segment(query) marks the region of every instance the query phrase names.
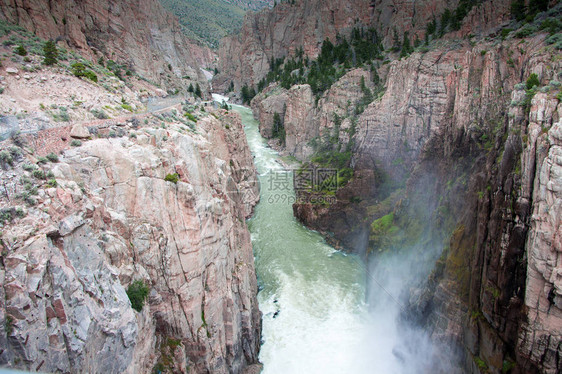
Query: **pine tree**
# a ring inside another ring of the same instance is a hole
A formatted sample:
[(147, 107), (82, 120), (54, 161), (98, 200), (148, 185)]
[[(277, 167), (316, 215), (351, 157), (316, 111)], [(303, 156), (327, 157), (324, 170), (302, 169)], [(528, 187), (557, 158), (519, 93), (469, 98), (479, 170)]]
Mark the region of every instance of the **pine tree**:
[(244, 85), (241, 90), (241, 94), (242, 102), (245, 103), (249, 103), (250, 99), (251, 100), (249, 92), (249, 89), (247, 85)]
[(533, 15), (535, 15), (540, 12), (545, 11), (548, 9), (549, 1), (547, 0), (530, 0), (529, 3), (529, 13)]
[(43, 50), (44, 54), (44, 64), (48, 66), (56, 64), (58, 59), (58, 51), (55, 44), (52, 40), (50, 40), (45, 43)]
[(407, 32), (405, 32), (403, 36), (403, 39), (401, 52), (400, 57), (405, 57), (410, 54), (413, 50), (410, 43), (409, 37), (409, 33)]
[(402, 47), (400, 43), (400, 39), (397, 32), (396, 28), (394, 28), (393, 33), (393, 45), (392, 50), (393, 52), (397, 52), (401, 50)]
[(447, 27), (449, 24), (451, 20), (452, 16), (451, 12), (449, 9), (445, 9), (445, 10), (441, 17), (441, 22), (439, 32), (440, 36), (443, 36)]
[(199, 83), (197, 83), (195, 89), (194, 94), (200, 98), (202, 98), (202, 94), (201, 89), (199, 85)]
[(194, 92), (194, 88), (192, 84), (190, 83), (189, 87), (188, 88), (188, 92), (192, 93)]

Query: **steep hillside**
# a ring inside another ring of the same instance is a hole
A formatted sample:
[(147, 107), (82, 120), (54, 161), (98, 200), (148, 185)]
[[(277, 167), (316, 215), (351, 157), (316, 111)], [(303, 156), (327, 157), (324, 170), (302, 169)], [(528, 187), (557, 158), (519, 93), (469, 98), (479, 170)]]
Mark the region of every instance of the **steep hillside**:
[(274, 0), (225, 0), (230, 3), (238, 6), (245, 10), (252, 10), (256, 11), (264, 8), (271, 7), (277, 2)]
[[(258, 13), (247, 15), (240, 33), (228, 37), (223, 40), (219, 51), (220, 60), (225, 62), (219, 69), (220, 73), (215, 80), (215, 86), (226, 90), (232, 82), (236, 92), (245, 84), (256, 85), (273, 68), (272, 59), (295, 57), (300, 47), (306, 56), (314, 60), (318, 55), (325, 39), (330, 39), (332, 43), (336, 43), (338, 35), (349, 37), (354, 28), (377, 31), (377, 38), (385, 49), (391, 49), (401, 44), (405, 37), (413, 44), (416, 38), (423, 42), (429, 25), (434, 21), (440, 26), (428, 36), (429, 40), (447, 34), (446, 38), (464, 37), (468, 35), (478, 36), (487, 33), (509, 19), (510, 1), (497, 2), (464, 0), (438, 0), (426, 2), (405, 1), (395, 2), (384, 0), (353, 0), (344, 2), (312, 0), (306, 1), (280, 2), (272, 11), (264, 10)], [(441, 28), (443, 16), (446, 22)]]
[(40, 38), (56, 40), (59, 45), (74, 50), (95, 64), (101, 56), (106, 60), (112, 60), (144, 78), (160, 85), (165, 89), (184, 89), (189, 82), (197, 82), (206, 88), (206, 80), (199, 68), (199, 61), (205, 61), (210, 55), (208, 51), (188, 40), (181, 32), (178, 22), (172, 15), (165, 11), (157, 0), (141, 1), (137, 0), (121, 1), (85, 1), (77, 4), (73, 1), (48, 2), (37, 0), (26, 0), (21, 2), (1, 2), (0, 7), (0, 19), (20, 26), (33, 33)]
[[(222, 60), (232, 55), (232, 70), (216, 78), (216, 82), (251, 104), (264, 136), (271, 137), (271, 144), (303, 162), (303, 168), (338, 168), (337, 180), (299, 188), (299, 202), (293, 205), (295, 215), (308, 226), (325, 233), (328, 241), (375, 261), (380, 253), (416, 253), (421, 268), (425, 262), (434, 268), (426, 283), (405, 289), (401, 299), (408, 307), (407, 318), (425, 327), (435, 339), (459, 348), (466, 373), (556, 373), (562, 369), (560, 346), (562, 339), (558, 256), (560, 229), (559, 131), (562, 70), (560, 63), (562, 6), (558, 2), (530, 1), (525, 8), (512, 6), (511, 1), (455, 2), (411, 2), (398, 7), (395, 2), (323, 2), (321, 11), (312, 1), (284, 4), (271, 11), (247, 17), (241, 34), (225, 39), (220, 51)], [(430, 255), (436, 247), (441, 256)]]
[(0, 4), (0, 178), (3, 187), (0, 196), (0, 366), (40, 372), (97, 373), (242, 373), (259, 371), (258, 357), (262, 322), (257, 301), (257, 285), (251, 241), (245, 219), (251, 215), (259, 197), (254, 166), (239, 116), (203, 102), (208, 88), (195, 59), (199, 51), (180, 33), (176, 20), (154, 1), (96, 2), (24, 2)]
[(229, 34), (238, 32), (242, 24), (245, 12), (248, 10), (258, 10), (273, 5), (273, 1), (267, 0), (159, 0), (163, 6), (178, 17), (184, 33), (190, 38), (201, 42), (213, 48), (218, 48), (220, 39)]

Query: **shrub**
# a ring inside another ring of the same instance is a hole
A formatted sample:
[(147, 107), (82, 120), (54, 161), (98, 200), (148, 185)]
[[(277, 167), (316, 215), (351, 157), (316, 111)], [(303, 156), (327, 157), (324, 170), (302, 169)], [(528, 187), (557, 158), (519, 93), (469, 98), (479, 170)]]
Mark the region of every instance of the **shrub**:
[(510, 28), (505, 28), (501, 30), (501, 37), (503, 41), (509, 34), (510, 33), (514, 30)]
[(85, 77), (92, 81), (96, 83), (98, 82), (98, 78), (96, 74), (92, 71), (88, 70), (86, 70), (84, 74)]
[(82, 145), (82, 142), (79, 140), (75, 139), (71, 141), (70, 144), (73, 147), (78, 147)]
[(559, 50), (562, 50), (562, 34), (560, 33), (559, 33), (549, 37), (546, 41), (546, 43), (550, 45), (554, 45), (554, 49), (555, 48)]
[(197, 118), (190, 113), (188, 112), (187, 112), (183, 115), (186, 117), (190, 120), (196, 123), (197, 122)]
[(94, 116), (95, 117), (99, 119), (107, 119), (109, 118), (107, 114), (101, 109), (97, 110), (98, 109), (92, 109), (91, 112)]
[(141, 280), (136, 280), (130, 284), (126, 291), (127, 294), (131, 303), (132, 308), (139, 312), (141, 312), (145, 302), (146, 297), (148, 296), (149, 290), (148, 286)]
[(73, 74), (77, 77), (85, 77), (89, 79), (94, 82), (98, 82), (98, 78), (96, 74), (93, 71), (87, 70), (83, 63), (77, 62), (78, 63), (73, 63), (71, 66), (71, 70)]
[(540, 84), (540, 82), (536, 73), (532, 73), (528, 78), (526, 82), (526, 88), (529, 90), (533, 88), (535, 86), (539, 86)]
[(3, 165), (4, 166), (8, 165), (11, 166), (13, 165), (13, 159), (11, 155), (8, 151), (3, 151), (1, 152), (0, 153), (0, 161)]
[(525, 2), (524, 0), (513, 0), (511, 4), (511, 13), (512, 17), (516, 19), (517, 21), (521, 21), (525, 19), (526, 15)]
[(57, 183), (56, 179), (52, 178), (53, 179), (50, 179), (47, 183), (48, 186), (53, 188), (57, 187), (58, 183)]
[(46, 176), (44, 171), (40, 170), (35, 170), (32, 172), (32, 176), (35, 178), (40, 179), (46, 179)]
[(78, 63), (73, 63), (71, 66), (71, 70), (74, 76), (75, 75), (77, 77), (81, 77), (83, 76), (86, 69), (84, 65), (84, 64), (77, 62)]
[(53, 119), (57, 122), (66, 122), (70, 121), (70, 117), (65, 107), (60, 107), (58, 113), (52, 113)]
[(23, 170), (28, 171), (32, 172), (30, 171), (36, 170), (36, 166), (32, 164), (26, 164), (22, 165)]
[(176, 173), (172, 173), (174, 174), (167, 174), (165, 178), (163, 179), (166, 181), (171, 182), (175, 184), (177, 184), (177, 183), (179, 179), (179, 175)]
[(28, 53), (24, 46), (20, 44), (15, 50), (15, 53), (21, 56), (27, 56)]
[(524, 38), (529, 36), (536, 32), (536, 28), (535, 27), (528, 24), (515, 33), (515, 37), (518, 38)]
[(55, 163), (59, 161), (59, 159), (57, 155), (55, 153), (51, 152), (52, 153), (49, 153), (46, 157), (48, 160)]

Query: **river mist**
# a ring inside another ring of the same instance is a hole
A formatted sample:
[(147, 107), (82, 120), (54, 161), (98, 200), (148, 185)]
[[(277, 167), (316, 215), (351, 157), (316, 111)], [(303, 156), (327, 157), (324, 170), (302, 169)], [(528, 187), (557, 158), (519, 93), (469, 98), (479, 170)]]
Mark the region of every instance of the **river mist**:
[[(251, 233), (260, 290), (258, 298), (263, 316), (263, 342), (260, 355), (264, 374), (293, 373), (395, 373), (454, 372), (440, 362), (444, 352), (431, 344), (427, 333), (416, 327), (406, 318), (405, 307), (408, 303), (409, 285), (420, 284), (430, 271), (430, 266), (421, 266), (413, 251), (404, 251), (395, 255), (390, 253), (374, 257), (367, 267), (364, 260), (358, 256), (337, 251), (326, 243), (321, 235), (306, 228), (294, 218), (292, 208), (295, 197), (292, 182), (292, 173), (281, 166), (279, 155), (269, 147), (258, 131), (258, 125), (249, 109), (237, 106), (232, 107), (241, 114), (248, 140), (260, 178), (261, 200), (248, 224)], [(440, 247), (425, 253), (426, 264), (434, 263), (440, 252)]]

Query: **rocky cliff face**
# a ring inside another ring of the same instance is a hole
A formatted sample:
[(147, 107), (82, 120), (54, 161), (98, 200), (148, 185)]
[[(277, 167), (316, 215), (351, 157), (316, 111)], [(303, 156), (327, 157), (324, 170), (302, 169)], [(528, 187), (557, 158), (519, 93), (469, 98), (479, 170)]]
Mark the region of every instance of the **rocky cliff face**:
[[(71, 1), (50, 2), (31, 0), (9, 1), (0, 3), (0, 18), (21, 26), (42, 38), (56, 40), (93, 61), (102, 56), (127, 66), (132, 70), (145, 78), (169, 88), (181, 88), (190, 81), (199, 82), (203, 87), (207, 87), (207, 81), (199, 68), (200, 64), (209, 58), (210, 52), (204, 47), (199, 46), (184, 37), (176, 19), (164, 10), (157, 0), (143, 1), (136, 0), (124, 1), (85, 1), (78, 3)], [(181, 80), (187, 76), (190, 80)]]
[[(542, 33), (526, 39), (494, 38), (500, 25), (509, 18), (508, 2), (484, 2), (469, 12), (459, 30), (449, 33), (427, 50), (378, 66), (378, 72), (384, 83), (384, 92), (362, 112), (353, 112), (362, 95), (358, 82), (362, 75), (369, 86), (372, 77), (367, 70), (357, 69), (344, 76), (314, 103), (301, 94), (296, 119), (287, 120), (292, 95), (306, 92), (305, 86), (296, 86), (275, 96), (272, 92), (257, 96), (252, 103), (266, 135), (271, 124), (268, 113), (282, 102), (286, 107), (284, 121), (287, 130), (286, 151), (306, 161), (312, 153), (305, 151), (315, 137), (331, 137), (334, 151), (343, 150), (351, 138), (354, 178), (336, 193), (337, 202), (333, 204), (294, 204), (295, 215), (308, 226), (325, 233), (338, 245), (375, 257), (378, 250), (412, 248), (419, 251), (420, 264), (426, 260), (434, 268), (425, 285), (409, 290), (410, 317), (428, 328), (434, 339), (460, 346), (466, 372), (556, 373), (560, 371), (561, 323), (558, 291), (559, 203), (560, 178), (559, 173), (560, 70), (559, 50), (544, 41), (549, 35)], [(458, 3), (432, 2), (404, 4), (400, 11), (385, 1), (375, 2), (372, 16), (386, 46), (392, 39), (392, 25), (423, 38), (421, 23), (431, 17), (430, 9), (453, 7)], [(388, 216), (393, 229), (383, 234), (375, 228), (377, 219)], [(438, 261), (423, 251), (428, 242), (443, 250)], [(535, 89), (525, 88), (525, 80), (535, 73), (541, 84)], [(488, 39), (457, 39), (470, 34), (488, 35)]]
[[(382, 99), (371, 104), (359, 118), (354, 153), (355, 169), (364, 178), (366, 170), (382, 170), (393, 179), (408, 178), (402, 208), (394, 208), (395, 216), (423, 217), (434, 223), (425, 229), (446, 237), (446, 230), (452, 230), (450, 243), (436, 269), (442, 278), (429, 286), (431, 290), (426, 299), (411, 299), (427, 326), (440, 326), (433, 332), (436, 338), (452, 337), (467, 350), (467, 368), (478, 373), (484, 364), (489, 372), (500, 372), (505, 367), (512, 367), (513, 372), (532, 372), (553, 373), (560, 370), (560, 310), (557, 306), (556, 261), (558, 223), (553, 221), (552, 210), (556, 211), (559, 180), (556, 163), (559, 100), (554, 98), (559, 89), (549, 85), (550, 80), (556, 81), (560, 66), (549, 66), (550, 54), (541, 52), (543, 36), (526, 41), (525, 53), (515, 53), (504, 45), (481, 52), (482, 46), (471, 50), (433, 51), (390, 64), (386, 80), (386, 92)], [(362, 221), (349, 219), (352, 209), (363, 211), (366, 215), (385, 206), (365, 202), (335, 206), (332, 211), (312, 206), (295, 206), (295, 213), (313, 227), (332, 230), (336, 227), (325, 223), (336, 220), (344, 226), (335, 231), (349, 248), (356, 244), (345, 234), (355, 228), (360, 236)], [(544, 91), (533, 98), (528, 115), (523, 107), (527, 92), (513, 88), (519, 77), (528, 77), (532, 72), (540, 76)], [(362, 189), (355, 188), (353, 196), (369, 199)], [(371, 175), (374, 188), (381, 183), (376, 174)], [(343, 198), (353, 184), (337, 195)], [(404, 228), (416, 232), (410, 221)], [(439, 203), (431, 196), (442, 196)]]
[[(338, 35), (348, 36), (354, 27), (371, 28), (376, 30), (385, 48), (390, 48), (407, 32), (412, 43), (416, 37), (424, 41), (427, 24), (434, 19), (438, 20), (445, 10), (454, 11), (459, 4), (458, 0), (438, 0), (421, 2), (410, 0), (399, 1), (379, 0), (353, 0), (344, 2), (332, 0), (314, 0), (310, 1), (297, 1), (293, 4), (281, 3), (272, 9), (246, 15), (241, 33), (223, 39), (219, 48), (220, 74), (215, 77), (214, 85), (217, 89), (226, 90), (232, 81), (237, 91), (245, 84), (255, 85), (269, 72), (271, 59), (294, 55), (297, 49), (302, 48), (305, 54), (312, 59), (316, 58), (325, 39), (335, 42)], [(509, 21), (509, 9), (511, 2), (507, 0), (485, 1), (471, 9), (459, 30), (448, 34), (446, 38), (487, 35), (491, 30), (499, 29), (501, 25)]]
[(280, 3), (272, 10), (264, 10), (257, 13), (249, 13), (245, 18), (241, 33), (224, 38), (219, 49), (220, 73), (214, 80), (214, 86), (220, 90), (226, 90), (230, 82), (234, 83), (235, 90), (239, 90), (243, 84), (254, 85), (270, 71), (270, 59), (284, 57), (295, 52), (297, 48), (302, 47), (306, 55), (313, 57), (318, 55), (323, 41), (327, 38), (335, 40), (337, 34), (349, 32), (357, 21), (364, 24), (369, 24), (371, 12), (369, 1), (364, 0), (340, 1), (328, 1), (315, 0), (311, 1), (297, 1), (293, 4), (287, 3)]
[(275, 84), (269, 87), (254, 98), (251, 103), (255, 118), (259, 121), (260, 133), (267, 138), (271, 138), (275, 113), (278, 113), (285, 130), (285, 152), (301, 161), (306, 161), (312, 156), (315, 150), (314, 144), (322, 142), (328, 137), (335, 137), (333, 147), (338, 150), (346, 149), (355, 130), (352, 119), (356, 106), (364, 95), (360, 87), (362, 79), (368, 88), (372, 90), (371, 74), (363, 69), (353, 69), (336, 82), (317, 102), (308, 84), (294, 86), (288, 91)]
[[(2, 254), (0, 264), (0, 365), (47, 372), (110, 372), (149, 373), (155, 368), (164, 372), (240, 373), (256, 362), (260, 341), (260, 315), (256, 301), (257, 288), (250, 237), (245, 223), (259, 197), (255, 171), (239, 117), (223, 111), (198, 120), (196, 132), (169, 116), (147, 117), (146, 124), (139, 128), (139, 120), (124, 122), (114, 130), (122, 136), (91, 140), (64, 152), (57, 163), (30, 166), (35, 160), (28, 141), (24, 153), (14, 151), (13, 166), (3, 165), (2, 178), (5, 188), (2, 198)], [(132, 309), (126, 290), (133, 280), (143, 280), (150, 290), (144, 307), (140, 313)], [(49, 172), (50, 182), (30, 176), (31, 170)], [(56, 128), (57, 135), (68, 139), (70, 128)], [(91, 130), (100, 135), (108, 132), (102, 126)], [(83, 137), (76, 128), (70, 135)], [(25, 138), (17, 138), (17, 144), (26, 144)], [(159, 128), (164, 119), (167, 128)]]

